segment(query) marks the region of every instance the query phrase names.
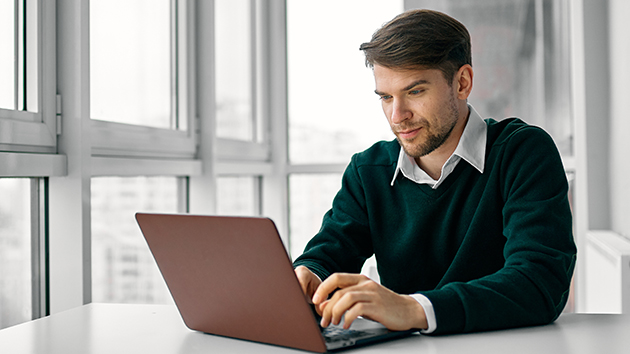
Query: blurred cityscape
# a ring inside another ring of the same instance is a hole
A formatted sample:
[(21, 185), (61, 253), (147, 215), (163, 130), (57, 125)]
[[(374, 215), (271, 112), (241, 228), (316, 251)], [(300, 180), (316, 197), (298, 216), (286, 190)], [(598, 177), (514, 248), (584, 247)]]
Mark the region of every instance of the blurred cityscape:
[(32, 316), (31, 295), (31, 236), (30, 179), (0, 178), (0, 329), (30, 320)]
[[(172, 299), (134, 218), (136, 212), (158, 212), (173, 213), (177, 212), (177, 196), (176, 177), (103, 177), (92, 179), (92, 268), (93, 302), (138, 303), (171, 303)], [(334, 196), (340, 186), (340, 174), (315, 174), (313, 175), (292, 175), (290, 179), (290, 230), (291, 240), (290, 251), (293, 258), (301, 254), (307, 242), (319, 229), (323, 215), (330, 207)], [(217, 213), (223, 215), (257, 215), (256, 200), (254, 192), (258, 177), (228, 176), (218, 178), (217, 185), (218, 197)]]
[(135, 212), (177, 213), (177, 177), (103, 177), (92, 179), (92, 287), (93, 302), (139, 303), (170, 303), (172, 299), (138, 226), (135, 220)]

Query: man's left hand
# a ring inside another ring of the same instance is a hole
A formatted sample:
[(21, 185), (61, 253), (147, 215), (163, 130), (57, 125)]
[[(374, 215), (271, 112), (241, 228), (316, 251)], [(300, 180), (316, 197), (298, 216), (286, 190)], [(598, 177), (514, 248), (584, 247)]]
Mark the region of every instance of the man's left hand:
[[(322, 317), (321, 323), (322, 327), (327, 327), (330, 323), (338, 325), (344, 315), (344, 328), (349, 328), (352, 322), (359, 316), (379, 322), (391, 330), (425, 329), (428, 327), (424, 310), (420, 304), (411, 296), (398, 294), (377, 283), (365, 276), (359, 274), (335, 273), (319, 285), (312, 299)], [(330, 294), (337, 290), (331, 298), (327, 299)]]

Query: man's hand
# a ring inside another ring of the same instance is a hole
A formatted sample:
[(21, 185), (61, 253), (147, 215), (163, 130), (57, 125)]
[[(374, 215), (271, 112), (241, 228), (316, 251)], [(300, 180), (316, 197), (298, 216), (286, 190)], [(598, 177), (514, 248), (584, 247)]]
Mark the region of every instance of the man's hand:
[[(425, 329), (428, 327), (424, 310), (420, 304), (413, 298), (407, 295), (400, 295), (371, 280), (367, 277), (359, 274), (336, 273), (317, 286), (312, 300), (322, 317), (321, 326), (326, 327), (331, 323), (338, 325), (344, 315), (344, 328), (349, 328), (352, 322), (359, 316), (379, 322), (391, 330)], [(327, 300), (328, 295), (337, 290), (331, 298)]]
[(319, 285), (322, 283), (320, 279), (305, 266), (298, 266), (294, 270), (304, 293), (310, 302), (312, 298)]

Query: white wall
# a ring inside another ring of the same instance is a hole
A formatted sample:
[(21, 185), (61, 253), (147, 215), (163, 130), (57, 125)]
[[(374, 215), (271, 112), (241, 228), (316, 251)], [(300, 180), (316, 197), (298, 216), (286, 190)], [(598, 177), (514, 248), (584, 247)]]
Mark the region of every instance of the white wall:
[(608, 0), (583, 0), (584, 21), (583, 25), (584, 43), (584, 93), (586, 121), (585, 128), (586, 160), (587, 158), (586, 173), (588, 188), (588, 230), (610, 229), (610, 199), (611, 191), (609, 182), (610, 170), (610, 162), (609, 158), (611, 147), (608, 143), (610, 139), (610, 78), (609, 57), (610, 49), (607, 24), (608, 20)]
[[(627, 35), (627, 19), (630, 14), (630, 0), (573, 0), (584, 14), (574, 19), (583, 18), (583, 54), (579, 57), (574, 56), (574, 64), (583, 64), (583, 78), (578, 71), (574, 73), (574, 79), (584, 91), (575, 90), (574, 104), (576, 116), (580, 116), (578, 107), (583, 106), (584, 120), (576, 120), (577, 137), (576, 146), (584, 151), (578, 151), (578, 163), (583, 162), (580, 176), (586, 176), (586, 181), (582, 180), (582, 203), (576, 220), (579, 246), (577, 312), (619, 312), (620, 308), (626, 313), (630, 307), (629, 290), (628, 276), (627, 261), (627, 245), (630, 238), (630, 182), (628, 178), (630, 171), (630, 137), (630, 117), (624, 108), (630, 88), (627, 84), (630, 79), (630, 41)], [(593, 236), (598, 233), (591, 230), (602, 230), (616, 237), (616, 245), (603, 252), (595, 243), (600, 238)], [(591, 229), (587, 243), (585, 231)], [(585, 219), (589, 225), (583, 225)], [(580, 160), (583, 155), (586, 159)]]
[(609, 0), (610, 71), (610, 161), (610, 188), (612, 192), (610, 200), (611, 224), (612, 230), (626, 237), (630, 237), (630, 120), (630, 115), (628, 102), (630, 93), (630, 38), (627, 33), (628, 21), (630, 17), (630, 1), (624, 0)]

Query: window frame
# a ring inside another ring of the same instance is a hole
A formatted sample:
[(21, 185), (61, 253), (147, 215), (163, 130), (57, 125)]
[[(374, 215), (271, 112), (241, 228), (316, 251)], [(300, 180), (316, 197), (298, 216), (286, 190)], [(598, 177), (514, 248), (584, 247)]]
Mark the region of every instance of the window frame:
[[(172, 65), (171, 78), (171, 121), (174, 126), (168, 129), (94, 119), (88, 119), (85, 123), (90, 135), (90, 155), (86, 173), (90, 176), (81, 183), (91, 186), (93, 177), (124, 177), (147, 176), (175, 177), (177, 181), (177, 213), (190, 213), (190, 178), (203, 175), (203, 165), (199, 155), (200, 135), (198, 128), (200, 123), (196, 113), (196, 81), (195, 76), (196, 62), (195, 33), (196, 4), (186, 0), (171, 0), (171, 61)], [(83, 258), (85, 263), (88, 259), (89, 266), (84, 267), (82, 283), (83, 291), (83, 302), (91, 302), (93, 289), (92, 268), (92, 228), (83, 237)], [(91, 202), (82, 208), (87, 215), (82, 216), (91, 224)], [(182, 130), (178, 129), (182, 119), (186, 128)]]
[[(30, 221), (30, 235), (29, 239), (30, 249), (30, 284), (30, 319), (34, 320), (50, 314), (49, 309), (49, 296), (48, 257), (47, 216), (47, 196), (48, 186), (46, 177), (14, 176), (8, 178), (17, 178), (28, 180), (29, 205)], [(6, 176), (0, 176), (0, 178), (7, 178)]]
[(194, 38), (193, 4), (185, 0), (171, 0), (171, 120), (185, 119), (186, 130), (156, 128), (145, 126), (112, 122), (90, 118), (90, 131), (92, 155), (96, 156), (127, 157), (170, 158), (191, 159), (195, 158), (198, 138), (196, 134), (196, 121), (194, 115), (194, 81), (192, 75), (195, 66), (193, 42)]
[[(56, 78), (55, 10), (55, 2), (40, 0), (31, 0), (30, 3), (37, 4), (36, 13), (29, 18), (34, 19), (34, 30), (37, 36), (37, 55), (33, 58), (27, 54), (26, 61), (36, 60), (37, 74), (37, 112), (23, 111), (17, 109), (0, 109), (0, 150), (8, 152), (47, 153), (56, 153), (57, 143), (58, 126), (56, 110), (57, 101), (55, 96)], [(16, 20), (20, 11), (24, 12), (22, 8), (16, 7)], [(20, 72), (16, 72), (16, 90), (19, 85), (17, 83)], [(26, 1), (15, 0), (15, 3), (24, 5)], [(29, 27), (24, 29), (25, 33), (33, 29)], [(16, 55), (19, 59), (22, 54), (18, 51)], [(20, 97), (16, 97), (16, 102), (20, 101)], [(16, 33), (16, 37), (23, 35)]]
[(49, 294), (48, 251), (48, 232), (47, 228), (48, 210), (48, 178), (31, 178), (31, 263), (32, 285), (32, 319), (37, 319), (46, 316), (50, 314)]
[[(270, 123), (269, 102), (271, 95), (266, 86), (270, 76), (269, 72), (271, 49), (271, 25), (269, 8), (271, 4), (258, 0), (250, 0), (250, 13), (248, 17), (252, 20), (250, 34), (252, 53), (252, 101), (252, 114), (250, 118), (253, 124), (252, 141), (247, 141), (214, 136), (215, 142), (217, 159), (221, 161), (261, 161), (269, 162), (271, 158), (270, 136), (269, 127)], [(216, 48), (212, 48), (215, 54)]]

